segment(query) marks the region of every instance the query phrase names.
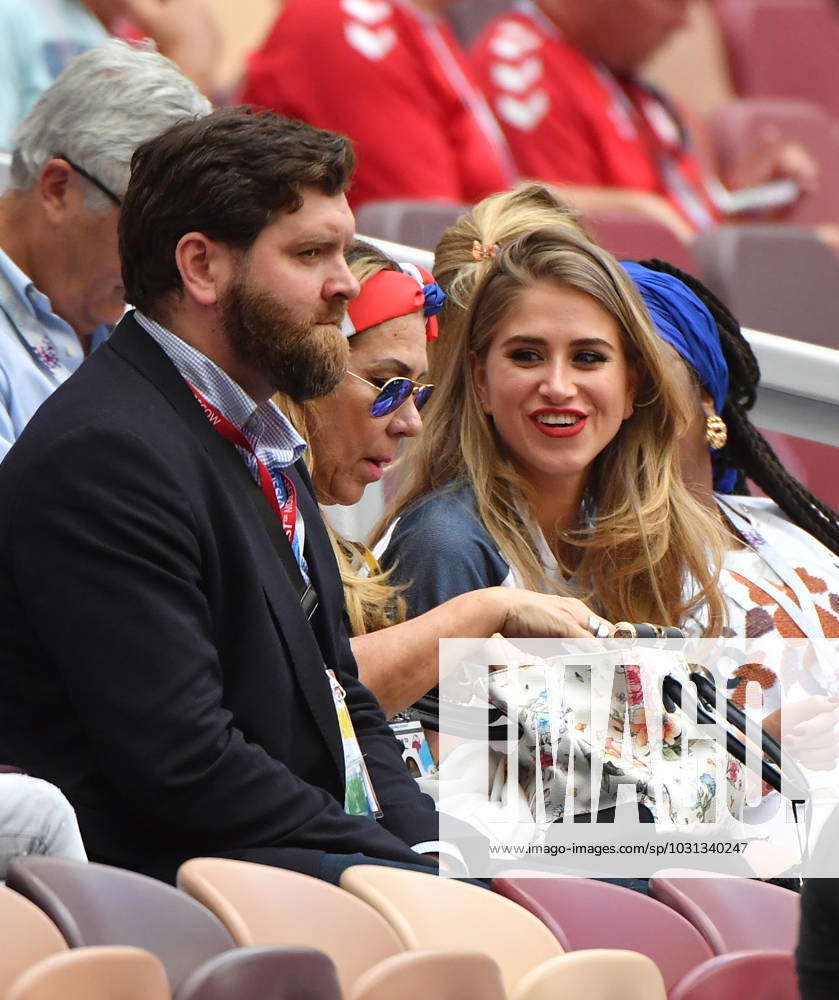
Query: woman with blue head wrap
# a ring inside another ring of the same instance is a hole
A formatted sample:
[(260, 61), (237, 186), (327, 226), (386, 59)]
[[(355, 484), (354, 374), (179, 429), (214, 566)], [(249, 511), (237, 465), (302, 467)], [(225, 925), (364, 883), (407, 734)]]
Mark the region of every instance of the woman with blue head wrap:
[[(700, 282), (663, 262), (623, 263), (639, 290), (659, 335), (678, 353), (690, 375), (685, 388), (696, 397), (696, 418), (682, 440), (682, 470), (687, 485), (708, 505), (717, 508), (731, 539), (719, 583), (726, 599), (730, 630), (735, 634), (764, 641), (768, 651), (772, 639), (839, 637), (839, 520), (831, 509), (816, 499), (784, 469), (761, 434), (751, 423), (746, 412), (754, 404), (759, 377), (758, 364), (734, 317)], [(816, 735), (800, 739), (793, 753), (803, 764), (817, 769), (834, 767), (837, 756), (836, 740), (824, 739), (825, 726), (834, 724), (835, 706), (822, 692), (839, 695), (839, 683), (813, 676), (801, 682), (800, 700), (791, 705), (788, 691), (784, 713), (796, 712), (796, 721)], [(742, 667), (734, 676), (733, 700), (743, 706), (747, 682), (757, 679), (764, 690), (765, 726), (776, 738), (780, 736), (780, 714), (773, 710), (780, 697), (780, 688), (768, 658), (757, 677)], [(768, 498), (748, 496), (746, 477), (758, 483)]]
[[(768, 442), (751, 422), (747, 413), (755, 403), (760, 375), (757, 361), (735, 317), (700, 281), (665, 262), (654, 260), (640, 263), (626, 262), (624, 266), (640, 291), (658, 333), (677, 351), (698, 385), (715, 492), (722, 495), (747, 494), (746, 478), (757, 484), (790, 521), (814, 537), (835, 554), (839, 556), (839, 516), (798, 482), (781, 464)], [(683, 447), (683, 466), (695, 476), (702, 456), (687, 454)], [(708, 492), (711, 488), (710, 480), (705, 482)]]
[(624, 262), (623, 266), (641, 292), (649, 313), (660, 336), (677, 351), (702, 389), (702, 406), (705, 418), (705, 435), (713, 468), (713, 486), (718, 493), (728, 494), (734, 492), (738, 477), (736, 468), (726, 459), (723, 450), (727, 442), (727, 429), (721, 416), (726, 404), (729, 386), (728, 367), (723, 353), (717, 324), (706, 306), (682, 281), (670, 274), (654, 271), (636, 262)]

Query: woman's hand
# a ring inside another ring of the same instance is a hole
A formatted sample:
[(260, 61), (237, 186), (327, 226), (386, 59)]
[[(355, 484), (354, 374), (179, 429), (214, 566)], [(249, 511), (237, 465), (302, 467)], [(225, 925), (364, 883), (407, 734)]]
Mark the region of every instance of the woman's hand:
[[(573, 598), (563, 597), (504, 587), (492, 588), (499, 592), (495, 598), (502, 603), (503, 617), (497, 630), (506, 638), (593, 638), (587, 624), (593, 618), (600, 622), (606, 620), (594, 614), (582, 601)], [(606, 621), (611, 635), (614, 625)]]
[(839, 699), (821, 695), (809, 697), (798, 702), (785, 704), (782, 710), (775, 711), (764, 720), (764, 727), (798, 763), (809, 770), (822, 771), (833, 769), (839, 757), (839, 737), (836, 727), (839, 722)]

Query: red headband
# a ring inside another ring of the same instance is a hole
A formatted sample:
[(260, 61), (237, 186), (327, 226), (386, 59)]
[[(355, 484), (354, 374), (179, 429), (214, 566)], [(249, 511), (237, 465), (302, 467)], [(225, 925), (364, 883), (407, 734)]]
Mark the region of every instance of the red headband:
[[(421, 268), (416, 268), (425, 285), (421, 285), (417, 277), (404, 271), (381, 270), (363, 284), (359, 296), (349, 303), (342, 331), (348, 337), (392, 319), (426, 311), (427, 303), (426, 286), (436, 284), (431, 274)], [(429, 341), (437, 339), (438, 327), (435, 314), (426, 317), (426, 336)]]

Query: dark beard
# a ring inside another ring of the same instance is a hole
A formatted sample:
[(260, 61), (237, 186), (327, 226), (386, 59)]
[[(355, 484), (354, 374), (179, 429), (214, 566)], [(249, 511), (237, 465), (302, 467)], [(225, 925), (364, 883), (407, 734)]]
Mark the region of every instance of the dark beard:
[(349, 353), (348, 342), (339, 329), (344, 310), (338, 303), (328, 314), (301, 321), (269, 292), (253, 289), (242, 278), (236, 278), (226, 291), (220, 303), (220, 320), (225, 334), (239, 361), (258, 371), (279, 391), (299, 403), (328, 394), (336, 388), (345, 374)]

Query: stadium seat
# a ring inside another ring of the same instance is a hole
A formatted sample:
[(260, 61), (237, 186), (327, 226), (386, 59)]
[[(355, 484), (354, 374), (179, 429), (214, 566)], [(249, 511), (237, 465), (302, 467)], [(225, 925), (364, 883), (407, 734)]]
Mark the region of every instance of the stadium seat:
[(385, 200), (369, 202), (361, 206), (356, 213), (357, 232), (370, 236), (433, 251), (443, 231), (455, 222), (470, 206), (446, 202), (430, 202), (418, 200)]
[(342, 1000), (340, 988), (334, 963), (322, 952), (312, 948), (255, 947), (234, 949), (217, 955), (191, 974), (178, 991), (177, 1000), (278, 1000)]
[(326, 953), (336, 965), (342, 989), (347, 993), (365, 971), (404, 950), (399, 938), (384, 919), (370, 907), (329, 883), (301, 874), (267, 866), (217, 858), (196, 858), (182, 865), (178, 874), (178, 886), (213, 912), (228, 929), (239, 946), (273, 945), (315, 947)]
[(630, 952), (591, 950), (567, 955), (548, 961), (525, 977), (511, 995), (510, 1000), (552, 1000), (578, 998), (582, 1000), (665, 1000), (665, 990), (661, 975), (653, 962), (644, 956)]
[(469, 47), (490, 21), (512, 7), (512, 0), (457, 0), (445, 14), (451, 23), (458, 38), (465, 47)]
[(29, 856), (13, 859), (9, 865), (7, 884), (29, 899), (52, 919), (69, 945), (73, 948), (98, 945), (129, 945), (147, 950), (159, 958), (166, 970), (173, 994), (190, 973), (212, 957), (233, 947), (234, 941), (219, 921), (203, 907), (173, 887), (157, 880), (118, 868), (48, 856)]
[(4, 996), (6, 1000), (171, 1000), (165, 971), (160, 961), (149, 952), (133, 947), (108, 946), (75, 949), (43, 959), (20, 976)]
[(836, 447), (775, 431), (761, 429), (761, 432), (787, 470), (820, 500), (835, 510), (839, 510), (839, 451)]
[(489, 953), (498, 964), (508, 993), (531, 971), (543, 962), (563, 954), (563, 949), (552, 933), (538, 920), (514, 903), (478, 887), (446, 878), (379, 866), (355, 866), (344, 872), (341, 886), (375, 909), (393, 928), (405, 949), (457, 950), (466, 949)]
[(690, 877), (676, 869), (661, 872), (650, 880), (649, 890), (651, 895), (683, 916), (701, 933), (716, 956), (748, 950), (763, 949), (792, 952), (797, 944), (800, 904), (798, 893), (753, 879), (714, 876), (709, 873), (708, 877)]
[(726, 167), (759, 146), (766, 128), (776, 128), (785, 141), (799, 143), (813, 158), (819, 166), (819, 175), (816, 189), (804, 197), (784, 215), (784, 221), (804, 225), (828, 222), (839, 222), (839, 179), (835, 174), (835, 165), (839, 157), (839, 122), (820, 106), (807, 101), (776, 99), (749, 99), (728, 102), (717, 109), (708, 119), (707, 127), (717, 152), (718, 161), (724, 173)]
[(692, 247), (701, 279), (725, 302), (742, 325), (833, 348), (839, 347), (839, 258), (809, 230), (794, 226), (754, 225), (724, 225), (699, 234)]
[(569, 950), (575, 952), (587, 949), (623, 949), (645, 955), (656, 964), (669, 991), (688, 972), (712, 957), (712, 950), (700, 934), (689, 922), (667, 907), (637, 892), (595, 879), (565, 877), (555, 878), (498, 877), (493, 880), (494, 890), (524, 907), (549, 926), (555, 924), (560, 927)]
[(7, 990), (19, 975), (43, 959), (67, 951), (68, 946), (55, 924), (34, 904), (10, 888), (0, 885), (0, 939), (2, 943), (0, 950), (0, 996), (5, 997)]
[(475, 952), (455, 952), (447, 953), (418, 951), (401, 954), (386, 960), (364, 974), (346, 1000), (433, 1000), (462, 1000), (468, 996), (484, 1000), (507, 1000), (498, 965), (487, 955)]
[(650, 218), (627, 211), (587, 212), (583, 221), (594, 239), (619, 259), (638, 260), (656, 258), (665, 260), (688, 272), (696, 272), (697, 266), (689, 247), (664, 225)]
[(690, 974), (669, 996), (668, 1000), (743, 1000), (747, 998), (759, 998), (763, 1000), (800, 1000), (793, 956), (790, 952), (758, 951), (721, 956), (713, 970), (703, 967)]
[(742, 97), (785, 97), (812, 101), (821, 105), (830, 113), (839, 118), (839, 89), (836, 85), (836, 55), (839, 50), (839, 18), (834, 5), (820, 0), (715, 0), (714, 8), (719, 20), (726, 46), (732, 76), (736, 90)]

